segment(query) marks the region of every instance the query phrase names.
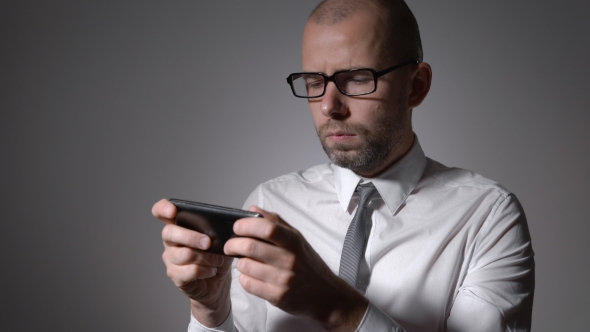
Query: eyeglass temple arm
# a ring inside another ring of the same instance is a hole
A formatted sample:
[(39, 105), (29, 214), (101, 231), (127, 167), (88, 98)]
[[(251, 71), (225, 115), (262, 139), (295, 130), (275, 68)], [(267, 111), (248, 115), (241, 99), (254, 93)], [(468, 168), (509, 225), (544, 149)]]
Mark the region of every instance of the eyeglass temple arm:
[(375, 76), (378, 77), (379, 77), (390, 72), (407, 65), (410, 64), (419, 64), (419, 61), (417, 60), (409, 60), (405, 62), (404, 62), (389, 68), (376, 72), (375, 71)]

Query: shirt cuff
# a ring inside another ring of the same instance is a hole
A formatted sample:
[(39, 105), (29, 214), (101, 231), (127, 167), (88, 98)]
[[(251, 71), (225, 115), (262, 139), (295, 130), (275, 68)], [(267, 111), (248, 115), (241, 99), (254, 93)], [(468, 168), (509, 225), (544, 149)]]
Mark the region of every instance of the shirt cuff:
[(212, 328), (207, 327), (203, 325), (191, 314), (191, 319), (188, 328), (188, 332), (238, 332), (234, 325), (233, 315), (231, 311), (230, 311), (229, 315), (223, 323), (219, 326)]
[(405, 332), (405, 330), (390, 317), (370, 302), (369, 303), (367, 310), (356, 332), (372, 332), (376, 331), (397, 332)]

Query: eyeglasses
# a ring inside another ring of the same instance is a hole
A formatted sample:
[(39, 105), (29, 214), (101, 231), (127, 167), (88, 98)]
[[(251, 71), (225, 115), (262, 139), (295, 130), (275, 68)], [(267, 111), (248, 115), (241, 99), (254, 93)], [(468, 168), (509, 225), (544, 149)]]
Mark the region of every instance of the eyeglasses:
[(407, 65), (412, 64), (418, 64), (418, 60), (410, 60), (380, 71), (376, 71), (370, 68), (363, 68), (338, 71), (329, 77), (323, 73), (318, 73), (304, 72), (291, 74), (287, 77), (287, 81), (291, 87), (293, 93), (296, 97), (303, 98), (316, 98), (324, 95), (329, 81), (334, 82), (339, 92), (348, 96), (357, 96), (369, 94), (376, 91), (378, 78), (390, 72)]

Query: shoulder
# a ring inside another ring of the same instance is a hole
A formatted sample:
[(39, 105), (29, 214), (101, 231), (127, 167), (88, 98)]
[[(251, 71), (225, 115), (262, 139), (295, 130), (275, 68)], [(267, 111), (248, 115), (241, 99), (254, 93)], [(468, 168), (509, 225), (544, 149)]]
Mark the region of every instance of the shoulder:
[(457, 190), (487, 193), (493, 193), (504, 198), (513, 195), (510, 191), (500, 184), (475, 172), (455, 167), (449, 167), (442, 164), (427, 157), (427, 162), (421, 182), (430, 186), (439, 187), (448, 190)]
[(458, 211), (467, 211), (478, 218), (471, 218), (479, 229), (479, 238), (488, 233), (490, 229), (500, 229), (513, 227), (519, 225), (526, 229), (526, 218), (522, 207), (516, 196), (502, 185), (475, 172), (455, 167), (448, 167), (427, 157), (427, 164), (423, 176), (416, 189), (418, 193), (426, 194), (430, 199), (447, 207), (451, 206)]
[(334, 173), (333, 166), (330, 162), (325, 164), (317, 165), (304, 170), (299, 171), (286, 174), (269, 180), (261, 184), (261, 186), (283, 185), (287, 185), (300, 183), (305, 184), (312, 184), (320, 182), (329, 181), (333, 181), (333, 175)]
[(263, 207), (268, 207), (269, 202), (283, 202), (293, 204), (297, 201), (305, 199), (305, 197), (317, 197), (318, 193), (335, 192), (333, 164), (327, 163), (311, 167), (307, 169), (279, 176), (262, 183), (255, 189), (247, 200), (244, 206), (253, 205), (257, 205)]

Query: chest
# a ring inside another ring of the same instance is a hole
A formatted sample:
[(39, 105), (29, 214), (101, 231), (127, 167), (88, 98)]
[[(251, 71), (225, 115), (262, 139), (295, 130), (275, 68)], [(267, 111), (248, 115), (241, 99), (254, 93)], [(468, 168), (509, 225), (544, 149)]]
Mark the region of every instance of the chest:
[[(393, 215), (382, 201), (372, 202), (366, 212), (370, 218), (367, 223), (368, 231), (367, 242), (364, 260), (361, 264), (360, 277), (364, 286), (362, 290), (371, 301), (403, 326), (413, 326), (415, 331), (434, 331), (443, 329), (457, 291), (469, 268), (470, 256), (474, 249), (477, 232), (489, 212), (485, 209), (471, 209), (448, 206), (440, 206), (431, 201), (421, 201), (410, 197), (406, 203)], [(319, 205), (305, 209), (295, 209), (284, 214), (284, 218), (300, 231), (335, 274), (338, 274), (342, 249), (346, 232), (354, 214), (345, 211), (337, 204)]]

